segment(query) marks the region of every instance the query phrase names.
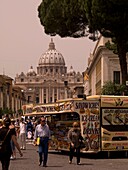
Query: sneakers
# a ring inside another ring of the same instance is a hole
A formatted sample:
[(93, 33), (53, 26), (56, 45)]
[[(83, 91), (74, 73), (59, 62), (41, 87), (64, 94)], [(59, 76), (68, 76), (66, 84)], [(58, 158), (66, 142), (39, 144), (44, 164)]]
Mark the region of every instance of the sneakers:
[(77, 165), (81, 165), (80, 161), (78, 164), (77, 162)]
[(12, 156), (11, 155), (10, 160), (13, 160), (15, 158)]
[(43, 164), (43, 167), (47, 167), (47, 165), (45, 164)]
[[(79, 163), (78, 161), (77, 165), (81, 165), (80, 161)], [(72, 161), (69, 161), (69, 164), (72, 164)]]
[(42, 162), (39, 162), (39, 166), (41, 166)]
[(13, 156), (13, 159), (16, 159), (16, 156)]
[(20, 147), (21, 150), (26, 150), (26, 148), (24, 147)]
[(47, 167), (47, 165), (45, 164), (42, 163), (44, 162), (39, 162), (39, 166)]

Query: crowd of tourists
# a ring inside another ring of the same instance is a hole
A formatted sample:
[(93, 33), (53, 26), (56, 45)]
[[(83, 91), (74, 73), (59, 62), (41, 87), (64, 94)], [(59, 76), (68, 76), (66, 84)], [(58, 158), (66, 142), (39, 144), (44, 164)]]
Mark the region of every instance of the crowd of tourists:
[[(45, 117), (41, 117), (37, 120), (33, 119), (25, 119), (22, 117), (19, 119), (10, 119), (8, 115), (7, 116), (6, 114), (4, 118), (0, 120), (0, 159), (2, 166), (2, 170), (9, 170), (10, 160), (15, 159), (16, 159), (16, 147), (21, 157), (23, 156), (22, 150), (26, 150), (26, 139), (33, 141), (33, 145), (38, 145), (39, 162), (39, 166), (47, 167), (48, 153), (48, 146), (50, 138), (50, 130), (48, 125), (47, 125)], [(76, 151), (77, 157), (77, 163), (79, 166), (80, 162), (80, 144), (79, 140), (81, 136), (79, 125), (76, 121), (75, 123), (74, 121), (73, 126), (70, 130), (69, 129), (68, 136), (70, 143), (69, 162), (71, 165), (73, 157), (75, 151)]]

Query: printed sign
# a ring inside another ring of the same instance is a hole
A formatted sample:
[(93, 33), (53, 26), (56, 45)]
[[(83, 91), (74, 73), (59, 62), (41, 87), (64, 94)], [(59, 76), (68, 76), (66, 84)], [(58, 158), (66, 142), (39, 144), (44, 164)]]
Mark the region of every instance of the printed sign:
[(77, 110), (79, 112), (80, 116), (80, 122), (82, 135), (85, 141), (86, 148), (83, 148), (83, 150), (85, 149), (87, 151), (98, 151), (100, 148), (99, 144), (100, 130), (100, 120), (99, 105), (99, 101), (78, 101), (80, 102), (75, 102), (74, 105), (75, 110)]
[(128, 125), (128, 109), (102, 109), (102, 121), (103, 125)]

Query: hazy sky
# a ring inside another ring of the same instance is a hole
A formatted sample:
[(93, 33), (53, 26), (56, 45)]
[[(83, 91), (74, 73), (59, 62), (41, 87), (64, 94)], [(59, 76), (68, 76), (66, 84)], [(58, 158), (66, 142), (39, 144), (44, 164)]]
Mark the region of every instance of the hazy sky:
[[(18, 74), (19, 74), (23, 71), (25, 73), (28, 71), (31, 65), (33, 66), (35, 71), (40, 57), (48, 48), (50, 40), (51, 40), (50, 36), (45, 34), (43, 28), (40, 23), (37, 9), (42, 0), (0, 0), (0, 74), (5, 74), (13, 78)], [(82, 72), (86, 69), (87, 65), (87, 61), (89, 54), (93, 51), (95, 43), (87, 38), (81, 38), (77, 39), (69, 38), (61, 38), (58, 36), (52, 38), (55, 44), (56, 49), (61, 52), (65, 60), (66, 65), (69, 69), (72, 64), (74, 70)]]

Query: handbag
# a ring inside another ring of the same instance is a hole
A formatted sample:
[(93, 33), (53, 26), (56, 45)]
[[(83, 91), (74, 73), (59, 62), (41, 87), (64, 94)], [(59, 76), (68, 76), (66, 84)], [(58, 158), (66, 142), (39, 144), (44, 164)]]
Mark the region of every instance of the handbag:
[(9, 129), (6, 134), (3, 140), (1, 141), (0, 142), (0, 152), (2, 149), (2, 147), (8, 134), (10, 130), (11, 129)]
[(40, 145), (40, 137), (37, 137), (37, 139), (36, 144), (39, 145)]

